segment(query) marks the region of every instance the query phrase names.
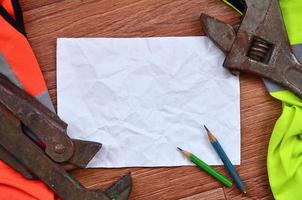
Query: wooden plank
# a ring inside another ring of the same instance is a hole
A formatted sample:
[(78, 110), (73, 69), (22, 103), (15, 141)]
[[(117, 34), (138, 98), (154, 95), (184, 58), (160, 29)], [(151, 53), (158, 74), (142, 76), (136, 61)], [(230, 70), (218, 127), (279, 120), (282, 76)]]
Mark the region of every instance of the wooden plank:
[[(61, 37), (128, 37), (171, 36), (204, 35), (203, 31), (199, 22), (199, 16), (202, 11), (229, 23), (235, 24), (239, 22), (239, 16), (219, 0), (193, 0), (189, 1), (175, 0), (117, 0), (113, 1), (109, 0), (54, 0), (50, 1), (22, 0), (21, 2), (24, 9), (24, 16), (29, 39), (40, 64), (48, 85), (53, 102), (56, 102), (56, 61), (55, 56), (56, 38)], [(224, 188), (224, 193), (227, 199), (273, 199), (269, 186), (266, 169), (266, 156), (268, 143), (273, 125), (280, 113), (280, 103), (272, 99), (267, 93), (260, 79), (244, 73), (241, 77), (241, 113), (242, 135), (242, 164), (236, 167), (246, 183), (248, 190), (248, 196), (242, 196), (237, 188)], [(175, 167), (171, 168), (146, 168), (100, 169), (77, 170), (73, 173), (86, 187), (104, 189), (120, 176), (131, 171), (133, 179), (133, 191), (130, 199), (146, 200), (163, 199), (171, 200), (189, 198), (196, 198), (215, 199), (215, 195), (212, 191), (221, 191), (221, 185), (214, 180), (204, 172), (195, 167)], [(222, 166), (216, 168), (227, 174)]]
[(226, 198), (224, 194), (224, 192), (222, 188), (217, 188), (219, 189), (214, 189), (206, 192), (200, 193), (195, 195), (180, 199), (181, 200), (225, 200)]
[(48, 5), (54, 4), (55, 3), (60, 1), (62, 0), (55, 0), (39, 1), (34, 1), (20, 0), (20, 2), (22, 5), (22, 10), (24, 11), (31, 10), (41, 7)]

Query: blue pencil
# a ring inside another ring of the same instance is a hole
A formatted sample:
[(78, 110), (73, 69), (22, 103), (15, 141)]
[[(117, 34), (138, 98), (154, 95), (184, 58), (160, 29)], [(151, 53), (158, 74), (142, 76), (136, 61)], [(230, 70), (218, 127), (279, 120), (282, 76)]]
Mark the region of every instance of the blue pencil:
[(223, 162), (227, 170), (233, 179), (237, 187), (245, 194), (247, 193), (245, 186), (243, 182), (237, 172), (235, 168), (228, 157), (224, 151), (222, 147), (214, 135), (210, 132), (208, 128), (204, 125), (204, 127), (206, 130), (210, 141), (215, 150), (216, 151)]

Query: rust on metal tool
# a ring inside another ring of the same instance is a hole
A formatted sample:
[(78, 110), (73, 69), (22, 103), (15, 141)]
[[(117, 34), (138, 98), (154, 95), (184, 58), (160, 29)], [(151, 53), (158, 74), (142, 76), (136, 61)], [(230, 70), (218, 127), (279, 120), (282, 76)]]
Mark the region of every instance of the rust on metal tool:
[[(52, 113), (45, 107), (33, 98), (10, 82), (6, 77), (0, 74), (0, 158), (28, 178), (32, 178), (37, 177), (50, 187), (58, 196), (64, 200), (127, 200), (130, 194), (132, 186), (131, 178), (130, 174), (125, 175), (105, 191), (95, 190), (89, 190), (84, 187), (72, 176), (65, 169), (73, 169), (79, 166), (86, 166), (89, 161), (101, 147), (101, 144), (92, 142), (71, 139), (67, 136), (66, 131), (67, 124), (60, 120), (59, 117)], [(38, 139), (42, 141), (44, 145), (37, 145)]]
[(73, 154), (74, 150), (73, 143), (68, 137), (66, 133), (67, 124), (62, 121), (53, 113), (34, 98), (32, 98), (26, 93), (10, 82), (4, 75), (0, 75), (0, 103), (2, 104), (19, 119), (21, 120), (23, 124), (31, 130), (45, 145), (45, 151), (54, 161), (59, 162), (64, 162), (70, 159)]
[(21, 173), (22, 175), (28, 179), (32, 179), (37, 178), (25, 167), (12, 155), (4, 148), (0, 145), (0, 159), (6, 163), (7, 164), (14, 168), (17, 172)]
[[(110, 200), (112, 199), (110, 195), (114, 195), (118, 197), (118, 199), (127, 200), (131, 190), (131, 179), (129, 174), (124, 177), (109, 190), (108, 194), (104, 192), (96, 190), (88, 190), (81, 185), (75, 178), (70, 175), (61, 167), (45, 155), (43, 151), (30, 140), (22, 131), (22, 126), (20, 121), (6, 108), (0, 104), (0, 145), (16, 157), (16, 159), (46, 184), (60, 197), (65, 200)], [(124, 198), (119, 198), (122, 194)]]
[(99, 143), (95, 142), (87, 141), (72, 139), (72, 141), (74, 145), (74, 152), (72, 156), (68, 161), (68, 163), (77, 167), (78, 168), (85, 168), (89, 162), (95, 155), (100, 149), (103, 146)]
[(222, 51), (226, 53), (230, 51), (233, 44), (236, 38), (236, 34), (234, 28), (230, 25), (224, 23), (218, 20), (213, 17), (203, 14), (201, 16), (201, 22), (203, 27), (205, 31), (209, 37)]
[[(291, 49), (282, 16), (278, 0), (267, 0), (263, 1), (255, 0), (246, 0), (246, 9), (240, 25), (237, 31), (232, 30), (230, 25), (225, 24), (225, 23), (204, 14), (201, 17), (201, 21), (205, 31), (210, 38), (226, 53), (226, 58), (224, 64), (225, 67), (231, 70), (237, 70), (254, 73), (277, 83), (292, 91), (300, 97), (302, 97), (302, 66), (294, 55)], [(236, 32), (236, 37), (234, 38), (233, 33)]]
[(77, 140), (74, 141), (67, 136), (67, 124), (60, 119), (57, 115), (53, 113), (34, 98), (30, 96), (22, 90), (10, 82), (5, 76), (0, 74), (0, 103), (4, 105), (9, 110), (19, 119), (25, 127), (25, 133), (37, 138), (45, 145), (45, 153), (56, 162), (62, 163), (70, 161), (73, 164), (79, 167), (85, 167), (95, 154), (101, 148), (101, 144), (97, 143)]

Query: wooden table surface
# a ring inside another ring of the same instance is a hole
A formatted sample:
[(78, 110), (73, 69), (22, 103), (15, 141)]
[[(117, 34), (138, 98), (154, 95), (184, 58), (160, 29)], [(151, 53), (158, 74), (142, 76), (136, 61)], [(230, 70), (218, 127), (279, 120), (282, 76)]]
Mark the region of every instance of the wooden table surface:
[[(226, 22), (234, 24), (239, 23), (239, 15), (225, 5), (219, 0), (97, 0), (21, 0), (26, 28), (30, 42), (40, 64), (54, 103), (56, 103), (56, 38), (61, 37), (132, 37), (205, 35), (198, 20), (201, 12), (212, 15)], [(173, 200), (180, 199), (184, 200), (253, 199), (273, 199), (269, 186), (266, 168), (266, 160), (268, 143), (274, 123), (280, 114), (281, 107), (280, 103), (270, 97), (267, 93), (260, 79), (252, 75), (241, 74), (241, 108), (242, 164), (237, 167), (248, 188), (248, 195), (243, 197), (236, 188), (224, 188), (205, 173), (195, 167), (149, 168), (101, 169), (78, 170), (72, 173), (87, 187), (100, 189), (105, 188), (114, 180), (131, 170), (133, 179), (133, 190), (130, 200)], [(225, 172), (224, 167), (214, 167)]]

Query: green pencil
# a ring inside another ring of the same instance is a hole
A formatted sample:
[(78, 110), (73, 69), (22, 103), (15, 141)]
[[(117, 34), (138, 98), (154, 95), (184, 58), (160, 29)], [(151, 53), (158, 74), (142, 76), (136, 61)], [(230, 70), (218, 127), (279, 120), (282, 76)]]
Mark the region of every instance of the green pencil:
[(223, 175), (218, 171), (211, 167), (201, 160), (198, 157), (191, 153), (181, 149), (181, 148), (178, 147), (178, 151), (179, 149), (183, 154), (186, 157), (190, 160), (195, 164), (205, 171), (217, 180), (223, 184), (228, 187), (231, 187), (232, 185), (232, 181)]

